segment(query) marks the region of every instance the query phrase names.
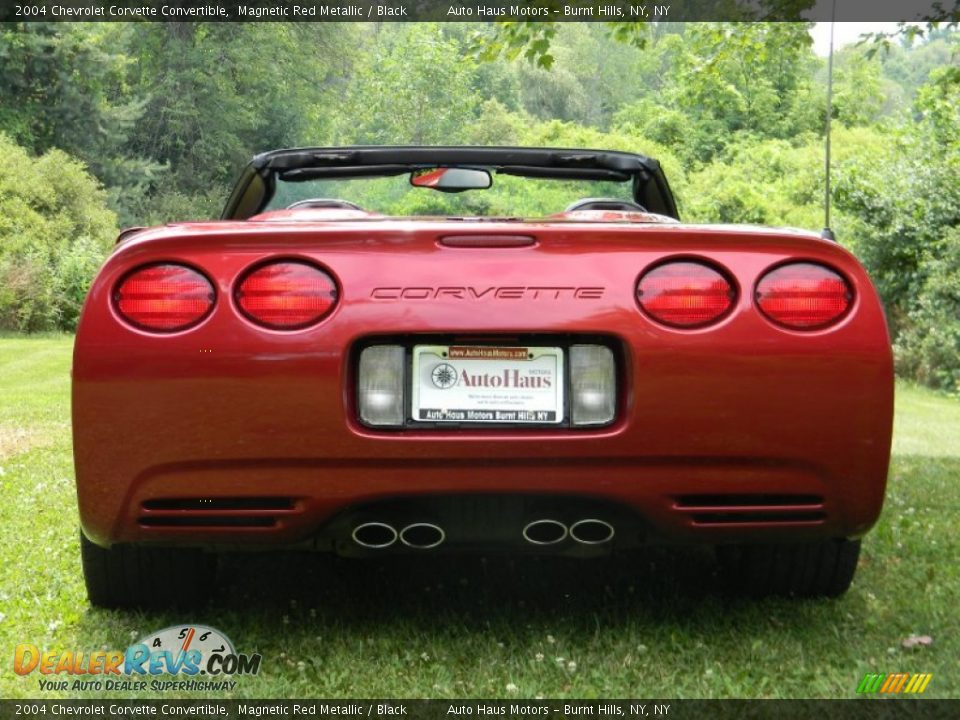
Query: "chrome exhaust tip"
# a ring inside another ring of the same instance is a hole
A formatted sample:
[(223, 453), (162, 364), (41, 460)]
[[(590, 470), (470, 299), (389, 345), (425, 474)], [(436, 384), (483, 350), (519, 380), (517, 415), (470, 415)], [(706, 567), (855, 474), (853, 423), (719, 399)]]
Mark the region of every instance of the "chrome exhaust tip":
[(397, 540), (398, 534), (395, 528), (389, 524), (378, 522), (366, 522), (355, 527), (351, 535), (353, 540), (357, 545), (369, 549), (382, 549), (392, 546)]
[(440, 546), (445, 540), (445, 533), (442, 528), (431, 523), (422, 523), (409, 524), (400, 531), (399, 536), (401, 543), (408, 547), (416, 549), (430, 549)]
[(572, 524), (569, 530), (570, 535), (576, 542), (587, 545), (597, 545), (606, 543), (612, 540), (615, 534), (615, 529), (611, 524), (599, 519), (587, 518), (576, 522)]
[(543, 546), (548, 545), (552, 545), (563, 541), (568, 536), (568, 529), (565, 524), (557, 520), (544, 518), (536, 520), (529, 523), (524, 527), (522, 533), (525, 540), (531, 544)]

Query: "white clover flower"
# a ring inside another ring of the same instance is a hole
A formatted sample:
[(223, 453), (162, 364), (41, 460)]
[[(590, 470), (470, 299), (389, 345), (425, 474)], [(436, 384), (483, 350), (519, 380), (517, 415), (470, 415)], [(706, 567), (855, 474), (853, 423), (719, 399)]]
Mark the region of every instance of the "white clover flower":
[(519, 689), (517, 685), (511, 682), (506, 685), (506, 691), (510, 693), (516, 693), (520, 690)]
[(555, 639), (552, 635), (548, 634), (546, 639), (549, 644), (555, 644), (556, 640)]
[(576, 662), (571, 660), (567, 664), (567, 670), (570, 672), (575, 672), (577, 669), (577, 664)]
[(535, 658), (537, 662), (541, 662), (545, 659), (543, 653), (538, 652), (537, 654), (536, 652)]
[(428, 653), (423, 651), (420, 655), (421, 660), (425, 662), (429, 661), (430, 657)]

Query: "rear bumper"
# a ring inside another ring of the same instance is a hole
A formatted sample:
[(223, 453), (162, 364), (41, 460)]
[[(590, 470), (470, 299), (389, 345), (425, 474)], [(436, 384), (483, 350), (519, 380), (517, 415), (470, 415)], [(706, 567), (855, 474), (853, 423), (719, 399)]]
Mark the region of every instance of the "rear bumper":
[[(425, 510), (438, 499), (473, 495), (540, 498), (563, 497), (606, 503), (626, 519), (617, 544), (658, 541), (719, 543), (749, 540), (795, 540), (863, 535), (876, 520), (882, 506), (889, 451), (892, 384), (884, 361), (854, 356), (751, 358), (745, 354), (635, 353), (624, 340), (617, 421), (606, 429), (447, 429), (375, 431), (356, 422), (349, 348), (338, 354), (238, 357), (215, 364), (215, 376), (189, 376), (181, 358), (151, 356), (138, 349), (125, 378), (74, 378), (75, 447), (81, 523), (87, 535), (97, 543), (149, 542), (210, 546), (336, 546), (341, 525), (377, 503), (393, 499), (422, 500)], [(516, 538), (530, 517), (513, 520)]]
[[(105, 516), (96, 512), (84, 514), (84, 530), (99, 542), (161, 542), (202, 545), (309, 546), (331, 550), (348, 537), (352, 521), (375, 520), (399, 524), (416, 521), (440, 522), (452, 540), (458, 535), (441, 508), (443, 501), (480, 497), (497, 498), (512, 511), (490, 521), (503, 526), (465, 539), (470, 545), (490, 539), (491, 549), (513, 536), (519, 546), (525, 524), (540, 517), (555, 517), (567, 524), (595, 515), (616, 525), (618, 547), (647, 542), (730, 542), (758, 537), (787, 540), (857, 535), (869, 529), (878, 510), (858, 500), (853, 506), (822, 474), (822, 469), (798, 464), (713, 458), (620, 460), (615, 462), (589, 458), (534, 462), (504, 458), (491, 459), (328, 462), (226, 461), (156, 467), (135, 480), (108, 527), (100, 525)], [(390, 501), (403, 501), (404, 511), (392, 512)], [(509, 498), (524, 500), (515, 513)]]

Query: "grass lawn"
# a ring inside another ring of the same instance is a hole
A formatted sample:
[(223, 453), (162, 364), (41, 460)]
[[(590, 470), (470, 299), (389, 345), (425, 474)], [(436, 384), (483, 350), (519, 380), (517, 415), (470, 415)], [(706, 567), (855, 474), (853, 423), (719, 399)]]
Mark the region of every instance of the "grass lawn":
[[(711, 555), (701, 550), (655, 551), (631, 564), (455, 559), (394, 563), (324, 563), (309, 555), (227, 557), (223, 582), (212, 607), (190, 614), (91, 611), (86, 601), (79, 561), (69, 422), (70, 337), (0, 338), (0, 650), (0, 698), (40, 697), (36, 673), (23, 679), (12, 672), (14, 645), (27, 641), (47, 649), (122, 649), (145, 634), (176, 623), (203, 623), (222, 629), (242, 652), (263, 654), (261, 675), (240, 679), (235, 697), (655, 697), (851, 697), (864, 673), (934, 672), (925, 696), (960, 697), (960, 506), (960, 402), (906, 385), (898, 386), (895, 450), (885, 510), (878, 526), (867, 536), (855, 585), (845, 597), (831, 601), (733, 601), (721, 595)], [(932, 636), (932, 646), (904, 650), (900, 641), (913, 634)]]

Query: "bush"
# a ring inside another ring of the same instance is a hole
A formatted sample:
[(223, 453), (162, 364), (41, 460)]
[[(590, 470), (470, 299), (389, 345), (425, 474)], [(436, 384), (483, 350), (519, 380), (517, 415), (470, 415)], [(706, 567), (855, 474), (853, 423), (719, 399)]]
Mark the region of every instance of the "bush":
[(106, 208), (106, 194), (82, 164), (59, 150), (53, 150), (40, 157), (34, 157), (0, 133), (0, 329), (27, 331), (74, 329), (84, 297), (94, 274), (108, 252), (117, 231), (115, 215)]
[(926, 278), (915, 309), (909, 313), (895, 347), (898, 374), (952, 392), (960, 392), (960, 226), (949, 230), (944, 239), (942, 252), (926, 258), (922, 266)]

